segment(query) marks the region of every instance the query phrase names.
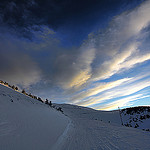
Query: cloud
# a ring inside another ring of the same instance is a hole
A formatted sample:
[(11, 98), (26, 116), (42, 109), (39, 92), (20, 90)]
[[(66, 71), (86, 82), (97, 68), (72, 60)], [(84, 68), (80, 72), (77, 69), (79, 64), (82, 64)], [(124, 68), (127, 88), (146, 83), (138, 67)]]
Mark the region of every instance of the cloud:
[(137, 65), (146, 61), (150, 60), (150, 53), (142, 54), (144, 55), (138, 54), (138, 52), (137, 48), (132, 45), (132, 49), (130, 48), (129, 48), (121, 53), (117, 54), (109, 61), (110, 60), (103, 62), (105, 63), (101, 64), (101, 67), (97, 69), (100, 71), (96, 71), (100, 73), (98, 74), (97, 72), (98, 77), (93, 80), (99, 80), (108, 78), (117, 73), (120, 73), (121, 72), (129, 69), (135, 67), (135, 65)]
[(124, 64), (125, 61), (136, 51), (137, 47), (137, 43), (133, 43), (126, 47), (122, 52), (116, 53), (116, 55), (111, 58), (110, 59), (105, 61), (101, 64), (100, 64), (99, 68), (96, 68), (96, 74), (92, 75), (95, 77), (93, 77), (94, 79), (92, 80), (100, 80), (108, 78), (116, 73), (122, 69), (121, 65)]
[(11, 84), (16, 84), (27, 88), (28, 87), (31, 85), (38, 83), (42, 78), (42, 73), (40, 67), (39, 67), (37, 62), (28, 54), (25, 52), (27, 51), (26, 49), (28, 46), (28, 42), (23, 41), (15, 37), (11, 36), (8, 34), (0, 34), (0, 46), (1, 52), (0, 50), (1, 55), (0, 62), (0, 78), (5, 81), (9, 82)]
[[(92, 0), (85, 1), (85, 0), (81, 2), (80, 0), (69, 0), (71, 1), (65, 0), (61, 1), (49, 0), (41, 1), (43, 0), (31, 0), (21, 1), (11, 0), (7, 1), (1, 0), (0, 10), (1, 12), (0, 18), (0, 23), (4, 25), (5, 26), (11, 27), (11, 29), (15, 29), (20, 36), (24, 36), (28, 38), (32, 38), (32, 35), (31, 28), (36, 31), (41, 29), (37, 26), (40, 26), (45, 25), (52, 29), (56, 30), (59, 28), (65, 28), (66, 25), (68, 29), (68, 27), (73, 26), (75, 30), (76, 31), (81, 31), (86, 30), (91, 27), (91, 24), (93, 24), (100, 18), (104, 19), (103, 18), (103, 14), (108, 14), (108, 12), (112, 12), (111, 8), (112, 9), (116, 9), (117, 6), (121, 7), (122, 6), (124, 7), (128, 5), (128, 1), (124, 1), (116, 0), (114, 2), (108, 1), (97, 1), (94, 4)], [(33, 25), (37, 25), (36, 29)], [(78, 32), (74, 32), (74, 34), (78, 33)], [(88, 23), (88, 26), (85, 25)], [(105, 4), (105, 8), (103, 7)], [(82, 28), (81, 24), (83, 24)], [(130, 5), (133, 4), (132, 2)]]
[[(67, 100), (79, 105), (87, 106), (91, 106), (99, 103), (106, 100), (120, 97), (130, 95), (143, 89), (149, 86), (149, 81), (133, 83), (136, 79), (132, 77), (128, 78), (126, 72), (130, 69), (135, 69), (135, 67), (144, 62), (150, 60), (149, 55), (149, 48), (144, 46), (144, 51), (141, 47), (144, 40), (146, 40), (148, 34), (145, 34), (145, 29), (149, 24), (150, 18), (147, 12), (149, 12), (150, 1), (146, 1), (138, 7), (130, 11), (127, 11), (113, 18), (108, 27), (96, 33), (90, 33), (88, 39), (84, 41), (81, 47), (72, 49), (70, 53), (67, 51), (57, 57), (55, 62), (54, 81), (56, 83), (69, 92), (70, 98)], [(107, 79), (111, 79), (111, 77), (116, 75), (120, 73), (124, 75), (124, 77), (115, 81), (105, 83), (101, 80)], [(134, 24), (138, 24), (138, 27), (134, 28)], [(96, 85), (95, 82), (99, 82), (100, 83)], [(144, 14), (146, 17), (144, 20)], [(129, 84), (129, 82), (133, 84), (133, 85)], [(140, 38), (144, 38), (141, 40)]]
[[(66, 1), (61, 2), (47, 1), (34, 1), (28, 1), (21, 3), (15, 1), (9, 2), (4, 2), (3, 5), (9, 3), (8, 8), (0, 6), (0, 8), (4, 13), (0, 15), (0, 20), (2, 24), (0, 29), (2, 34), (0, 35), (1, 57), (0, 64), (2, 69), (0, 71), (0, 77), (17, 84), (21, 84), (25, 86), (29, 86), (40, 81), (41, 93), (46, 89), (50, 90), (51, 87), (55, 87), (53, 90), (53, 98), (60, 101), (65, 101), (64, 98), (73, 103), (86, 106), (91, 106), (100, 104), (109, 100), (133, 94), (149, 86), (150, 85), (149, 81), (139, 77), (138, 79), (133, 75), (128, 75), (129, 69), (135, 72), (135, 66), (137, 70), (139, 65), (150, 60), (149, 46), (144, 45), (150, 34), (148, 28), (150, 24), (150, 0), (144, 2), (134, 9), (126, 11), (116, 16), (114, 16), (108, 26), (96, 32), (90, 33), (88, 37), (82, 42), (81, 46), (71, 47), (65, 47), (61, 42), (61, 38), (66, 37), (65, 33), (60, 39), (56, 29), (61, 28), (63, 24), (72, 23), (68, 18), (76, 18), (73, 22), (74, 32), (79, 17), (81, 13), (76, 13), (72, 10), (73, 4), (70, 4)], [(86, 12), (90, 13), (89, 8), (90, 4), (95, 7), (92, 1), (80, 4), (82, 5), (75, 4), (75, 10), (80, 7), (79, 12)], [(17, 38), (11, 34), (21, 34), (21, 38)], [(84, 22), (82, 19), (86, 15), (83, 15), (79, 21)], [(84, 11), (81, 6), (88, 6), (88, 8), (84, 7)], [(3, 36), (5, 32), (8, 36)], [(34, 87), (36, 92), (38, 87)], [(116, 77), (117, 75), (121, 75), (121, 77)], [(28, 37), (32, 37), (30, 41)], [(69, 14), (69, 9), (72, 12)], [(85, 29), (87, 26), (85, 22)]]
[(106, 106), (101, 106), (95, 107), (95, 109), (104, 110), (114, 110), (119, 108), (117, 107), (129, 107), (134, 101), (145, 98), (150, 97), (150, 95), (143, 96), (142, 94), (136, 94), (138, 95), (129, 96), (125, 98), (123, 98), (119, 100), (115, 101), (105, 105)]
[(91, 77), (92, 74), (91, 73), (92, 69), (91, 65), (95, 57), (95, 47), (94, 49), (91, 42), (91, 46), (89, 43), (88, 48), (84, 46), (81, 47), (80, 53), (77, 59), (75, 64), (79, 71), (78, 72), (72, 79), (70, 83), (70, 87), (78, 87), (82, 85), (88, 81)]
[[(98, 81), (109, 78), (114, 75), (127, 70), (134, 67), (139, 64), (149, 60), (149, 52), (147, 51), (142, 55), (140, 47), (142, 44), (143, 40), (139, 40), (139, 37), (143, 37), (144, 40), (147, 36), (143, 30), (149, 25), (150, 19), (148, 14), (150, 6), (150, 1), (147, 1), (131, 11), (127, 11), (113, 18), (108, 27), (104, 30), (102, 30), (97, 33), (91, 33), (88, 38), (83, 44), (84, 46), (79, 49), (80, 52), (83, 48), (85, 50), (78, 54), (74, 60), (75, 71), (73, 71), (74, 73), (70, 75), (70, 80), (68, 88), (71, 88), (77, 85), (83, 86), (83, 84), (87, 83), (91, 83), (94, 81)], [(68, 67), (68, 72), (71, 71), (72, 67)], [(90, 48), (92, 44), (92, 49)], [(141, 22), (142, 19), (142, 24)]]
[(124, 68), (128, 69), (134, 67), (134, 65), (145, 62), (146, 61), (150, 60), (150, 53), (148, 53), (143, 55), (141, 56), (142, 55), (134, 56), (133, 57), (122, 64), (121, 64), (120, 68)]
[(41, 72), (39, 68), (35, 62), (27, 55), (22, 53), (16, 52), (11, 53), (10, 51), (8, 54), (6, 50), (2, 51), (4, 52), (1, 51), (0, 68), (0, 78), (5, 81), (9, 82), (11, 84), (18, 84), (24, 87), (27, 87), (33, 84), (35, 84), (41, 80)]
[[(137, 81), (136, 79), (132, 78), (132, 79), (119, 85), (119, 86), (114, 87), (114, 88), (109, 90), (105, 90), (104, 92), (90, 98), (85, 101), (80, 100), (79, 104), (85, 106), (90, 106), (98, 104), (100, 105), (102, 102), (106, 102), (107, 100), (109, 103), (109, 100), (117, 98), (120, 98), (124, 96), (128, 96), (135, 93), (140, 91), (141, 90), (150, 86), (149, 76), (148, 75), (148, 79), (142, 79), (142, 80), (137, 77)], [(136, 81), (135, 83), (135, 79)]]
[(75, 52), (73, 55), (73, 50), (71, 54), (68, 53), (60, 55), (56, 58), (54, 75), (55, 81), (56, 83), (66, 89), (75, 88), (75, 89), (79, 87), (83, 84), (87, 82), (87, 81), (91, 76), (91, 65), (95, 56), (95, 50), (93, 46), (93, 42), (92, 42), (87, 45), (89, 46), (84, 46), (84, 43), (77, 51), (78, 53)]
[(100, 82), (102, 83), (98, 83), (93, 87), (88, 89), (88, 88), (84, 91), (83, 91), (76, 95), (72, 98), (70, 99), (72, 100), (76, 101), (74, 102), (77, 103), (83, 99), (89, 97), (94, 96), (104, 91), (109, 90), (122, 84), (123, 83), (128, 81), (132, 79), (133, 78), (125, 78), (123, 79), (118, 80), (111, 82), (105, 82), (107, 83), (103, 82), (105, 83)]
[[(88, 39), (84, 41), (82, 45), (78, 48), (72, 49), (72, 53), (66, 52), (62, 54), (57, 57), (55, 63), (54, 80), (57, 84), (66, 89), (74, 89), (75, 91), (83, 89), (85, 84), (92, 84), (93, 81), (98, 81), (109, 78), (114, 75), (127, 70), (134, 67), (139, 64), (149, 60), (149, 52), (145, 52), (145, 53), (141, 55), (141, 51), (140, 47), (143, 41), (138, 38), (142, 36), (145, 40), (145, 32), (142, 30), (149, 25), (150, 17), (146, 14), (149, 10), (150, 1), (143, 2), (143, 4), (131, 11), (127, 11), (113, 18), (108, 27), (104, 30), (102, 30), (97, 33), (90, 33)], [(143, 15), (146, 15), (145, 19), (143, 19)], [(134, 26), (135, 24), (138, 24), (135, 29)], [(140, 22), (142, 18), (142, 23)]]
[(91, 76), (88, 71), (89, 70), (85, 71), (82, 71), (77, 74), (71, 81), (68, 86), (69, 88), (74, 87), (78, 87), (85, 83), (86, 83), (86, 82)]
[[(5, 80), (8, 81), (13, 84), (19, 84), (25, 87), (29, 87), (31, 85), (38, 83), (42, 81), (43, 82), (43, 86), (44, 88), (45, 84), (49, 85), (49, 87), (47, 86), (45, 87), (49, 88), (53, 85), (52, 78), (53, 67), (54, 61), (57, 56), (58, 51), (64, 51), (62, 50), (64, 49), (59, 47), (60, 42), (57, 37), (56, 39), (55, 33), (54, 31), (45, 26), (41, 26), (41, 27), (40, 31), (36, 31), (36, 33), (33, 29), (32, 31), (34, 35), (34, 39), (33, 41), (25, 39), (26, 38), (19, 38), (15, 35), (13, 35), (10, 33), (0, 33), (1, 58), (0, 62), (1, 62), (1, 71), (0, 77)], [(0, 29), (9, 30), (9, 28), (7, 27), (1, 27)], [(36, 87), (39, 88), (41, 87)]]
[[(142, 37), (145, 35), (143, 29), (147, 27), (149, 25), (150, 21), (150, 16), (148, 15), (150, 11), (150, 1), (147, 1), (143, 3), (143, 4), (132, 11), (128, 11), (123, 13), (120, 15), (115, 17), (112, 21), (107, 29), (93, 36), (96, 42), (95, 41), (97, 48), (97, 57), (95, 61), (95, 62), (99, 62), (93, 68), (92, 76), (93, 80), (99, 80), (107, 78), (117, 73), (123, 68), (130, 68), (134, 66), (132, 64), (130, 67), (129, 61), (125, 62), (129, 57), (132, 61), (132, 59), (140, 50), (141, 52), (140, 47), (142, 44), (143, 40), (139, 40), (139, 37), (147, 38), (146, 37)], [(148, 54), (147, 52), (146, 56), (142, 56), (145, 58), (138, 56), (141, 60), (142, 61), (134, 61), (134, 65), (141, 63), (147, 60), (149, 60)]]

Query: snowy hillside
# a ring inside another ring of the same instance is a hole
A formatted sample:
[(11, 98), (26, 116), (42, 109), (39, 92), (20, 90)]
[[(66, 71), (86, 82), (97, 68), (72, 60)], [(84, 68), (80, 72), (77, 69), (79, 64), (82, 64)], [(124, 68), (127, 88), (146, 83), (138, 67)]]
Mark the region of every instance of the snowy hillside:
[(99, 111), (92, 109), (84, 107), (77, 106), (66, 104), (54, 104), (56, 109), (61, 106), (63, 113), (37, 100), (23, 94), (15, 91), (7, 87), (0, 85), (0, 150), (150, 150), (150, 132), (145, 131), (138, 129), (121, 126), (119, 111), (111, 111), (107, 112), (103, 111)]
[(61, 104), (63, 105), (59, 105), (67, 116), (69, 116), (72, 120), (72, 122), (69, 127), (70, 129), (64, 139), (64, 140), (60, 146), (55, 149), (68, 150), (149, 150), (150, 148), (150, 132), (144, 131), (140, 129), (131, 128), (123, 126), (121, 126), (121, 123), (118, 111), (112, 111), (108, 112), (104, 111), (99, 111), (84, 107), (70, 105), (66, 104)]
[(121, 111), (121, 115), (123, 120), (123, 123), (125, 126), (132, 127), (145, 130), (148, 131), (150, 131), (150, 107), (135, 107), (131, 108), (124, 109)]
[(69, 120), (69, 119), (60, 112), (59, 112), (47, 105), (25, 95), (17, 92), (9, 88), (2, 85), (0, 85), (0, 150), (50, 150), (56, 144), (58, 139), (63, 133), (68, 124)]
[(80, 118), (92, 120), (96, 120), (101, 121), (106, 123), (110, 123), (112, 124), (119, 125), (120, 127), (121, 123), (120, 118), (119, 111), (100, 111), (85, 107), (73, 105), (67, 104), (56, 104), (56, 106), (58, 106), (62, 107), (65, 113), (68, 114), (69, 114), (70, 117), (75, 119), (76, 118)]

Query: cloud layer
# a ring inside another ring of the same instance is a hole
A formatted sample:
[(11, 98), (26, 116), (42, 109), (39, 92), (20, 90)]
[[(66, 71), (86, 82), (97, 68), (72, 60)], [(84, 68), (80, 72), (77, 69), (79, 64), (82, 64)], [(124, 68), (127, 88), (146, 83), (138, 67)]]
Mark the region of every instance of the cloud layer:
[[(147, 39), (149, 35), (149, 31), (144, 29), (149, 28), (150, 18), (149, 14), (150, 10), (150, 1), (146, 1), (141, 5), (133, 10), (125, 12), (120, 15), (115, 17), (110, 23), (108, 27), (104, 31), (100, 31), (97, 33), (91, 33), (87, 41), (85, 45), (89, 45), (92, 40), (92, 46), (94, 49), (93, 54), (93, 58), (91, 62), (91, 60), (86, 53), (89, 51), (85, 48), (84, 54), (82, 54), (86, 59), (86, 60), (90, 62), (87, 66), (87, 70), (89, 70), (88, 76), (81, 76), (82, 80), (86, 79), (86, 83), (89, 82), (91, 86), (84, 88), (77, 94), (70, 99), (77, 104), (85, 106), (89, 106), (97, 104), (102, 101), (109, 99), (111, 99), (129, 95), (133, 94), (145, 88), (150, 86), (148, 79), (142, 83), (138, 82), (132, 85), (125, 85), (123, 84), (134, 77), (128, 78), (124, 78), (110, 82), (104, 83), (101, 81), (107, 79), (111, 80), (111, 77), (121, 74), (124, 74), (125, 77), (129, 75), (125, 73), (130, 69), (134, 70), (134, 68), (141, 69), (137, 67), (144, 62), (150, 61), (150, 51), (149, 47), (144, 47), (143, 42)], [(100, 82), (98, 86), (91, 87), (93, 82)], [(123, 86), (121, 91), (117, 91), (117, 87)], [(103, 92), (103, 95), (97, 96), (99, 94)], [(107, 92), (110, 88), (112, 91)], [(140, 49), (143, 45), (144, 49)], [(115, 87), (115, 91), (111, 89)], [(119, 105), (119, 102), (114, 102)], [(123, 98), (122, 101), (126, 101)]]
[[(31, 90), (45, 97), (50, 95), (55, 102), (67, 102), (99, 109), (116, 109), (118, 106), (123, 107), (138, 99), (143, 99), (147, 98), (149, 94), (145, 93), (137, 93), (150, 86), (150, 77), (149, 73), (150, 61), (149, 36), (150, 38), (150, 0), (142, 2), (138, 7), (131, 9), (113, 17), (108, 25), (96, 31), (89, 33), (87, 38), (80, 45), (68, 47), (61, 42), (66, 35), (60, 36), (59, 35), (56, 29), (63, 28), (68, 19), (73, 17), (73, 10), (71, 10), (70, 15), (68, 6), (74, 6), (66, 1), (60, 2), (50, 1), (52, 3), (39, 1), (13, 2), (5, 2), (2, 4), (9, 4), (5, 10), (2, 9), (3, 5), (0, 5), (0, 8), (3, 12), (0, 17), (1, 26), (0, 43), (1, 56), (0, 63), (0, 78), (9, 82), (26, 87), (32, 87)], [(80, 20), (77, 19), (83, 11), (90, 13), (96, 6), (90, 0), (85, 4), (82, 3), (78, 13), (75, 16), (74, 23)], [(92, 3), (92, 10), (88, 12), (89, 6)], [(63, 20), (60, 16), (61, 12), (65, 17)], [(81, 9), (84, 6), (88, 6), (87, 8)], [(78, 8), (75, 4), (75, 10)], [(17, 17), (21, 19), (19, 22)], [(79, 34), (76, 38), (80, 38)], [(85, 15), (80, 16), (84, 18)], [(74, 27), (74, 32), (76, 31)]]
[[(1, 35), (0, 38), (1, 59), (0, 60), (0, 78), (5, 81), (9, 82), (11, 84), (18, 84), (24, 86), (22, 87), (27, 87), (40, 81), (41, 79), (41, 71), (37, 64), (33, 60), (33, 59), (23, 51), (25, 50), (22, 43), (17, 43), (21, 41), (12, 40), (14, 39), (10, 38), (8, 38)], [(21, 49), (23, 50), (20, 50)]]
[[(150, 1), (147, 1), (140, 6), (132, 11), (125, 12), (118, 16), (114, 17), (114, 18), (108, 27), (103, 31), (101, 31), (95, 34), (91, 34), (87, 40), (83, 45), (83, 49), (84, 49), (79, 55), (74, 65), (80, 70), (81, 69), (82, 71), (86, 70), (86, 74), (85, 72), (82, 78), (82, 74), (81, 72), (81, 77), (83, 81), (87, 81), (87, 79), (90, 81), (94, 81), (106, 79), (110, 77), (115, 74), (119, 73), (122, 71), (127, 70), (134, 67), (139, 64), (144, 62), (150, 60), (150, 52), (148, 47), (145, 47), (145, 50), (140, 51), (140, 47), (142, 44), (143, 40), (140, 40), (139, 38), (143, 37), (143, 39), (147, 38), (145, 34), (144, 30), (149, 24), (150, 20), (150, 16), (148, 15), (150, 11)], [(79, 70), (79, 74), (76, 75), (79, 80), (80, 78), (80, 72)], [(82, 45), (81, 48), (82, 50)]]

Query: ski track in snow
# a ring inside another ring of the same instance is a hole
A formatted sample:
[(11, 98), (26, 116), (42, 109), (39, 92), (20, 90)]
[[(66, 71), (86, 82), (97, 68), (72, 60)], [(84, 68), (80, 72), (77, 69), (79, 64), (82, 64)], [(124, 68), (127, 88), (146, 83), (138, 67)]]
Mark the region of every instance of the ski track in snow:
[(61, 105), (55, 104), (56, 106), (61, 107), (65, 114), (63, 114), (36, 100), (30, 98), (26, 96), (4, 86), (0, 85), (0, 150), (150, 150), (150, 132), (143, 131), (139, 129), (137, 129), (121, 126), (121, 124), (118, 111), (107, 112), (103, 111), (98, 111), (88, 108), (77, 106), (63, 104)]
[(57, 142), (53, 145), (52, 150), (57, 150), (61, 149), (64, 143), (65, 141), (66, 143), (69, 133), (69, 132), (73, 126), (73, 124), (71, 120), (70, 121), (67, 126), (62, 135), (58, 138)]
[[(150, 148), (150, 133), (139, 129), (130, 128), (118, 125), (119, 122), (120, 124), (119, 116), (118, 112), (112, 112), (112, 117), (110, 117), (111, 113), (96, 111), (89, 109), (68, 105), (58, 105), (63, 108), (65, 114), (67, 114), (72, 120), (72, 126), (68, 132), (64, 142), (61, 146), (60, 150), (149, 150)], [(113, 118), (113, 117), (115, 113), (115, 117), (118, 116), (118, 124)], [(111, 123), (108, 123), (108, 117), (109, 119)], [(94, 116), (97, 118), (95, 121)], [(101, 115), (101, 114), (105, 114), (106, 115)], [(105, 116), (104, 118), (102, 117)], [(102, 121), (100, 120), (103, 119)]]

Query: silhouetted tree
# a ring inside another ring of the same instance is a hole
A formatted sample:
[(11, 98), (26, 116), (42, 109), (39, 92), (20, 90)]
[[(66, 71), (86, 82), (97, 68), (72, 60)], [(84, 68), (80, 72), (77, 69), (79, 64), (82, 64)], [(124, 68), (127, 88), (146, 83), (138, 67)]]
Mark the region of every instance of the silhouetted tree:
[(30, 96), (31, 98), (35, 98), (34, 97), (31, 93), (27, 96)]
[(13, 84), (12, 89), (15, 89), (15, 86)]
[(135, 128), (139, 127), (139, 126), (136, 122)]
[(3, 83), (6, 85), (8, 85), (8, 83), (6, 82)]
[(41, 100), (40, 96), (39, 98), (38, 96), (38, 100)]
[(34, 99), (37, 99), (37, 96), (33, 96)]
[(15, 90), (18, 90), (18, 87), (15, 87)]
[(25, 94), (26, 94), (25, 90), (23, 88), (22, 93)]
[(4, 83), (1, 79), (0, 82), (1, 84), (5, 84)]
[(45, 104), (48, 104), (48, 99), (46, 99), (45, 102)]
[(38, 96), (38, 100), (43, 103), (42, 99), (39, 97)]
[(61, 107), (58, 107), (57, 110), (63, 112)]
[(49, 100), (49, 105), (52, 106), (51, 100), (50, 102)]

